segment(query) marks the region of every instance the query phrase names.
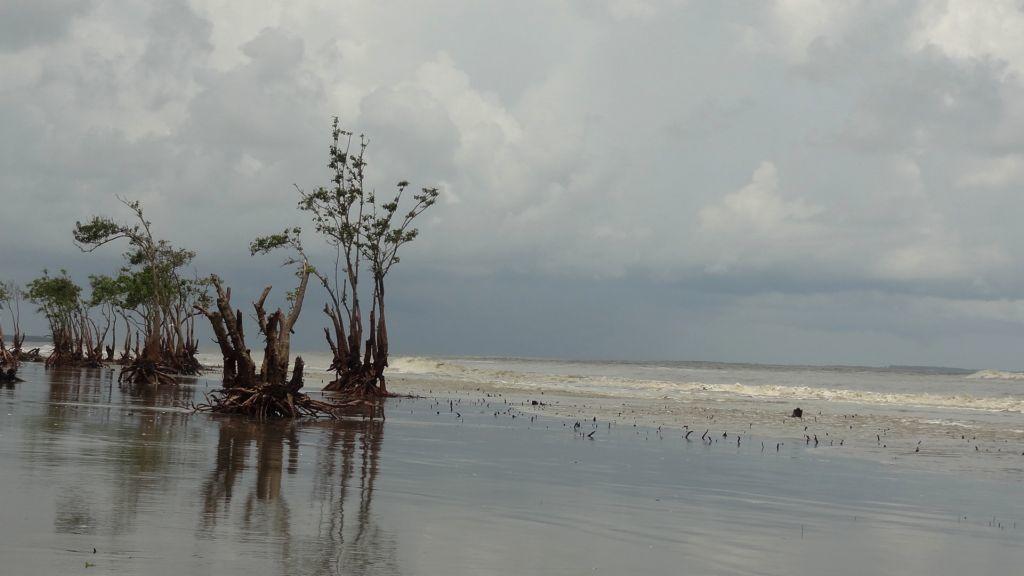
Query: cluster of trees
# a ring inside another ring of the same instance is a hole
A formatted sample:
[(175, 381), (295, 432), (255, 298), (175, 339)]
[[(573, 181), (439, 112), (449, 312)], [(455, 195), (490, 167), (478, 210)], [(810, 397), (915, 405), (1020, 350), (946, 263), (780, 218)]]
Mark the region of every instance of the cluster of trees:
[[(330, 368), (336, 378), (325, 389), (344, 393), (356, 401), (388, 395), (384, 373), (388, 363), (389, 346), (385, 308), (385, 277), (399, 261), (399, 249), (418, 236), (411, 223), (438, 200), (437, 188), (426, 188), (406, 199), (407, 181), (398, 182), (395, 194), (382, 200), (365, 187), (366, 150), (369, 142), (362, 135), (354, 145), (352, 132), (342, 130), (336, 117), (333, 122), (328, 166), (332, 171), (331, 183), (308, 192), (298, 188), (298, 209), (311, 217), (316, 233), (334, 249), (333, 268), (316, 268), (304, 249), (301, 228), (295, 227), (253, 240), (250, 246), (251, 255), (287, 251), (285, 264), (294, 266), (298, 286), (288, 294), (289, 306), (287, 313), (279, 309), (269, 315), (264, 307), (271, 287), (267, 286), (253, 306), (265, 346), (258, 373), (245, 336), (242, 311), (231, 306), (229, 289), (215, 276), (210, 279), (216, 291), (216, 309), (197, 308), (209, 319), (224, 359), (224, 390), (202, 407), (221, 412), (256, 414), (260, 416), (290, 416), (328, 412), (338, 406), (318, 402), (299, 392), (302, 386), (304, 363), (298, 357), (289, 377), (290, 335), (299, 316), (312, 277), (316, 279), (329, 296), (324, 312), (331, 324), (323, 329), (334, 358)], [(371, 302), (369, 316), (363, 314), (365, 301)]]
[[(53, 275), (47, 270), (24, 286), (5, 284), (0, 290), (0, 305), (8, 309), (13, 329), (13, 347), (6, 347), (0, 325), (0, 363), (13, 375), (19, 362), (44, 361), (48, 367), (97, 367), (110, 363), (123, 365), (120, 380), (134, 382), (173, 382), (173, 374), (194, 375), (202, 368), (196, 357), (198, 346), (195, 320), (199, 314), (194, 307), (208, 302), (207, 280), (187, 277), (180, 272), (195, 256), (194, 252), (175, 248), (165, 241), (155, 239), (139, 203), (122, 200), (135, 214), (137, 223), (123, 224), (99, 216), (86, 223), (76, 223), (73, 236), (82, 251), (89, 251), (124, 237), (129, 245), (124, 266), (114, 275), (90, 275), (87, 294), (63, 269)], [(23, 351), (24, 334), (20, 325), (20, 307), (22, 299), (31, 302), (47, 322), (53, 350), (44, 358), (37, 349)]]
[[(75, 225), (72, 237), (82, 252), (91, 252), (111, 243), (125, 243), (125, 264), (116, 276), (90, 276), (88, 298), (64, 271), (52, 276), (47, 272), (15, 293), (33, 302), (49, 323), (54, 349), (46, 360), (48, 366), (98, 366), (104, 363), (121, 363), (120, 381), (136, 383), (172, 383), (175, 374), (197, 374), (202, 368), (197, 359), (196, 317), (208, 319), (223, 358), (223, 389), (205, 408), (273, 417), (328, 412), (332, 406), (301, 395), (304, 362), (299, 357), (291, 367), (290, 340), (311, 281), (325, 290), (327, 296), (325, 338), (334, 358), (330, 368), (335, 377), (328, 387), (359, 399), (388, 395), (384, 373), (388, 364), (389, 346), (385, 298), (385, 278), (399, 261), (399, 250), (418, 236), (412, 222), (438, 200), (438, 190), (432, 187), (408, 194), (409, 182), (400, 181), (394, 193), (382, 198), (365, 186), (367, 138), (342, 129), (334, 118), (328, 165), (332, 172), (331, 184), (306, 191), (298, 188), (298, 209), (311, 218), (316, 233), (333, 249), (333, 261), (324, 268), (315, 267), (304, 248), (301, 227), (254, 239), (249, 248), (252, 255), (286, 251), (285, 264), (294, 267), (298, 285), (287, 294), (288, 310), (267, 311), (266, 302), (272, 288), (268, 285), (252, 306), (265, 351), (258, 367), (245, 336), (243, 311), (231, 304), (231, 291), (216, 274), (203, 278), (182, 274), (196, 255), (155, 237), (138, 201), (120, 200), (135, 216), (127, 223), (101, 215)], [(0, 328), (0, 362), (10, 356)], [(15, 358), (22, 353), (15, 322)]]
[[(132, 212), (135, 220), (125, 223), (103, 216), (96, 216), (86, 223), (76, 222), (73, 234), (76, 245), (84, 252), (91, 252), (105, 245), (120, 241), (127, 243), (128, 249), (124, 254), (125, 264), (117, 277), (91, 277), (92, 304), (100, 308), (109, 325), (119, 317), (124, 320), (126, 331), (120, 362), (124, 365), (120, 379), (136, 383), (155, 382), (173, 382), (173, 374), (193, 375), (199, 373), (202, 368), (196, 357), (199, 345), (195, 329), (196, 307), (209, 303), (208, 279), (188, 278), (181, 271), (191, 263), (195, 256), (193, 251), (174, 247), (167, 240), (154, 238), (151, 221), (147, 220), (139, 202), (121, 199)], [(108, 350), (108, 360), (112, 359), (114, 345)], [(133, 333), (135, 337), (133, 350), (131, 339)]]

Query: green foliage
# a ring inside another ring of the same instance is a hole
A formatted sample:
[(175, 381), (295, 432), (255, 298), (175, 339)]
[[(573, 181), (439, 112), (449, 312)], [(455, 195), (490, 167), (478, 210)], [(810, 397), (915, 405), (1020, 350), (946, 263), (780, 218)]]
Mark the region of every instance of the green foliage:
[[(101, 245), (116, 239), (139, 234), (139, 226), (131, 227), (117, 223), (106, 217), (95, 216), (86, 223), (76, 222), (73, 236), (76, 242), (82, 245), (96, 246)], [(138, 202), (132, 203), (137, 206)]]
[(62, 269), (59, 276), (50, 276), (48, 271), (44, 270), (42, 276), (35, 279), (27, 285), (27, 297), (39, 307), (39, 311), (52, 320), (56, 318), (68, 316), (78, 310), (81, 304), (80, 296), (81, 289), (68, 275), (66, 271)]
[(209, 288), (211, 284), (209, 277), (192, 279), (177, 277), (176, 275), (174, 285), (170, 287), (172, 293), (176, 295), (179, 303), (186, 311), (191, 311), (194, 305), (198, 305), (202, 307), (209, 307), (213, 302), (209, 293)]
[(439, 195), (437, 188), (424, 188), (412, 197), (412, 206), (397, 219), (409, 181), (398, 181), (396, 195), (388, 202), (379, 203), (375, 194), (365, 189), (364, 179), (366, 166), (365, 153), (368, 144), (364, 136), (359, 136), (358, 151), (352, 151), (352, 133), (340, 129), (338, 119), (334, 118), (332, 126), (332, 140), (328, 166), (334, 173), (331, 186), (318, 188), (310, 192), (302, 192), (298, 207), (309, 214), (316, 230), (331, 245), (339, 248), (344, 254), (351, 282), (353, 276), (358, 276), (359, 260), (363, 259), (371, 264), (374, 274), (383, 277), (393, 265), (399, 262), (398, 251), (401, 246), (413, 241), (418, 235), (417, 229), (411, 227), (413, 220), (435, 203)]
[(287, 229), (278, 234), (273, 234), (256, 238), (250, 244), (250, 255), (263, 254), (267, 254), (277, 249), (284, 247), (289, 247), (301, 250), (300, 228), (296, 227), (295, 228)]
[(87, 304), (91, 307), (107, 305), (117, 306), (118, 307), (122, 306), (125, 298), (126, 287), (121, 276), (115, 278), (105, 275), (89, 275), (90, 293), (90, 297)]
[(403, 194), (408, 183), (404, 181), (398, 184), (398, 192), (392, 201), (381, 205), (378, 211), (375, 206), (370, 215), (365, 215), (361, 222), (363, 240), (358, 246), (363, 255), (371, 264), (375, 273), (381, 276), (385, 276), (392, 266), (400, 261), (398, 251), (401, 246), (413, 241), (418, 235), (418, 229), (411, 227), (413, 220), (428, 208), (436, 203), (439, 193), (436, 188), (423, 188), (421, 192), (413, 196), (413, 205), (400, 221), (395, 221), (395, 215), (398, 210)]
[(161, 315), (170, 312), (172, 306), (191, 308), (182, 304), (205, 294), (204, 284), (182, 279), (177, 272), (195, 258), (195, 252), (175, 247), (165, 240), (154, 238), (151, 231), (151, 222), (146, 219), (139, 201), (120, 200), (135, 214), (137, 224), (120, 223), (104, 216), (96, 216), (84, 223), (76, 222), (72, 237), (81, 250), (88, 252), (115, 240), (126, 239), (129, 247), (124, 256), (127, 264), (116, 278), (98, 276), (90, 279), (93, 290), (90, 305), (108, 304), (122, 309), (143, 312), (152, 328), (162, 324)]

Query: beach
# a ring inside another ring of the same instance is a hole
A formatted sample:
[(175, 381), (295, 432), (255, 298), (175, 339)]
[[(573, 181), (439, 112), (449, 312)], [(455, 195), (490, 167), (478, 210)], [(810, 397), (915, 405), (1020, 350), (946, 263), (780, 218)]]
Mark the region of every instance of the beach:
[(611, 0), (596, 2), (223, 2), (67, 2), (0, 2), (0, 231), (0, 576), (12, 575), (735, 575), (798, 576), (1024, 574), (1024, 131), (1024, 0), (899, 2)]
[[(531, 411), (575, 420), (596, 418), (618, 424), (661, 428), (664, 436), (712, 433), (720, 443), (724, 433), (741, 442), (794, 443), (829, 451), (832, 455), (858, 457), (920, 470), (955, 471), (968, 475), (1020, 480), (1024, 471), (1024, 399), (1021, 373), (924, 367), (790, 366), (701, 362), (625, 362), (490, 358), (398, 358), (394, 371), (408, 388), (426, 395), (443, 392), (496, 394)], [(803, 410), (803, 418), (791, 418), (794, 408)]]
[[(704, 423), (687, 441), (682, 428), (647, 424), (665, 415), (606, 418), (608, 398), (531, 393), (478, 389), (436, 377), (395, 374), (391, 386), (399, 393), (416, 390), (419, 397), (388, 399), (384, 421), (351, 416), (339, 421), (259, 422), (191, 413), (189, 405), (217, 386), (216, 379), (199, 378), (174, 388), (120, 388), (114, 370), (44, 370), (41, 365), (24, 365), (22, 382), (0, 390), (0, 510), (0, 551), (5, 573), (217, 574), (860, 574), (865, 573), (1000, 574), (1024, 560), (1024, 505), (1021, 476), (997, 463), (976, 474), (911, 463), (911, 452), (894, 459), (842, 447), (809, 444), (755, 424), (744, 432)], [(890, 432), (890, 442), (911, 445), (911, 440)], [(571, 417), (570, 410), (594, 412), (589, 419)], [(1003, 462), (991, 453), (985, 462)]]

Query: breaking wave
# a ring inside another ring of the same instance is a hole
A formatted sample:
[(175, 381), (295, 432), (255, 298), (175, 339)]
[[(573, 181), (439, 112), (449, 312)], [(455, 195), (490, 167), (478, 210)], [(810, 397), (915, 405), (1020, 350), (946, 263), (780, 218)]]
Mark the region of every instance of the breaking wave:
[[(390, 368), (391, 373), (430, 379), (446, 379), (488, 387), (501, 387), (532, 391), (545, 391), (608, 397), (681, 400), (697, 398), (718, 399), (812, 400), (845, 402), (861, 404), (915, 407), (949, 408), (1024, 413), (1024, 398), (1017, 396), (995, 397), (974, 396), (969, 394), (897, 393), (795, 385), (761, 385), (708, 383), (692, 381), (684, 382), (591, 375), (553, 374), (476, 367), (454, 361), (419, 357), (400, 357), (392, 360)], [(1024, 374), (1014, 374), (1017, 378), (1024, 379)], [(973, 376), (980, 378), (993, 378), (993, 376)]]
[(988, 369), (973, 373), (966, 377), (972, 379), (991, 380), (1024, 380), (1024, 373), (1018, 372), (1011, 372)]

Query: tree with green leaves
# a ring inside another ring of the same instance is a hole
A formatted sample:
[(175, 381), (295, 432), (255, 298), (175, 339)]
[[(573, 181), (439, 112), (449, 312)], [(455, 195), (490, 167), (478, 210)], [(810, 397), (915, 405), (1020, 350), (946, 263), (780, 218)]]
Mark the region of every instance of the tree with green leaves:
[[(125, 274), (114, 277), (101, 274), (89, 276), (90, 292), (88, 303), (90, 308), (98, 308), (105, 323), (100, 338), (104, 348), (106, 362), (115, 362), (114, 352), (118, 345), (117, 330), (120, 319), (124, 321), (125, 347), (128, 348), (131, 335), (131, 324), (127, 316), (126, 305), (128, 290)], [(110, 344), (105, 338), (110, 332)]]
[(76, 245), (84, 252), (91, 252), (104, 245), (124, 239), (129, 246), (124, 256), (127, 264), (112, 287), (122, 289), (120, 309), (136, 311), (141, 318), (142, 346), (130, 363), (121, 371), (120, 380), (138, 383), (174, 383), (172, 373), (196, 374), (200, 368), (195, 358), (197, 347), (194, 331), (188, 329), (195, 314), (193, 305), (204, 298), (204, 284), (181, 279), (179, 270), (189, 264), (196, 254), (191, 251), (174, 247), (167, 240), (154, 238), (151, 222), (146, 219), (140, 202), (118, 199), (134, 213), (134, 223), (123, 223), (104, 216), (95, 216), (86, 223), (76, 222), (73, 234)]
[(48, 322), (53, 349), (46, 361), (47, 366), (79, 365), (87, 355), (85, 349), (85, 334), (88, 328), (83, 321), (85, 307), (81, 297), (81, 288), (70, 278), (65, 270), (61, 270), (59, 275), (51, 276), (48, 270), (44, 270), (42, 275), (28, 283), (26, 292), (30, 301), (37, 305), (38, 310)]
[[(307, 192), (300, 189), (299, 209), (309, 214), (317, 231), (335, 251), (333, 275), (313, 271), (330, 297), (324, 311), (331, 322), (331, 329), (325, 328), (325, 336), (333, 354), (332, 370), (336, 377), (325, 389), (363, 396), (387, 396), (384, 372), (388, 364), (389, 346), (385, 300), (385, 278), (399, 260), (399, 250), (418, 236), (418, 230), (412, 226), (415, 219), (436, 202), (439, 194), (437, 188), (424, 188), (407, 199), (408, 181), (398, 182), (394, 196), (380, 201), (373, 189), (367, 190), (365, 182), (367, 139), (361, 135), (353, 149), (353, 133), (340, 129), (338, 119), (334, 117), (328, 167), (334, 172), (330, 185)], [(368, 320), (363, 317), (363, 296), (369, 296), (370, 310)]]

